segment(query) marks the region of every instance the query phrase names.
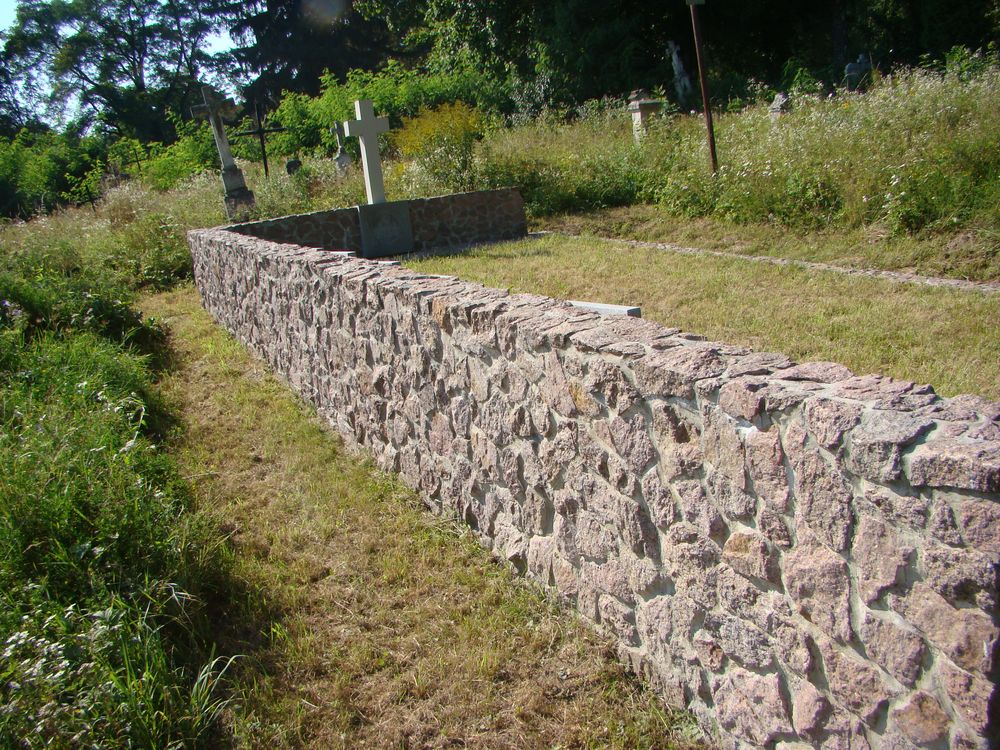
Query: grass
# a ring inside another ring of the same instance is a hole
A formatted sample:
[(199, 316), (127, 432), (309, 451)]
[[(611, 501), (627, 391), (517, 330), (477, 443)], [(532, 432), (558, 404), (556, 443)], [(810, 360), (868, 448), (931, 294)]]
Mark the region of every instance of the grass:
[(535, 228), (594, 237), (617, 238), (677, 244), (686, 247), (831, 264), (848, 268), (886, 270), (949, 278), (989, 281), (1000, 280), (1000, 235), (996, 230), (972, 229), (956, 233), (928, 233), (924, 235), (895, 235), (879, 225), (856, 228), (831, 227), (809, 230), (786, 227), (772, 223), (740, 223), (713, 217), (687, 218), (674, 216), (661, 206), (642, 204), (575, 214), (566, 214), (538, 218), (532, 222)]
[(607, 644), (545, 598), (539, 589), (516, 578), (490, 559), (464, 527), (427, 515), (412, 492), (348, 450), (262, 364), (212, 324), (190, 286), (146, 298), (143, 308), (170, 328), (177, 366), (161, 385), (186, 425), (169, 447), (192, 482), (196, 498), (229, 534), (249, 599), (220, 614), (226, 637), (245, 655), (235, 666), (236, 706), (228, 714), (228, 724), (240, 747), (293, 747), (664, 748), (689, 746), (693, 728), (689, 718), (663, 708), (653, 695), (624, 674)]
[(163, 331), (128, 307), (128, 289), (100, 282), (84, 270), (53, 264), (48, 256), (2, 256), (0, 264), (0, 512), (0, 747), (90, 746), (213, 747), (220, 713), (226, 703), (216, 688), (227, 663), (212, 657), (203, 603), (226, 587), (227, 568), (210, 533), (190, 511), (190, 496), (171, 459), (158, 450), (158, 439), (170, 426), (170, 416), (155, 390), (150, 361), (163, 345)]
[(991, 399), (1000, 399), (1000, 341), (995, 322), (1000, 319), (1000, 296), (900, 284), (790, 267), (773, 267), (738, 259), (687, 256), (654, 249), (634, 248), (596, 239), (580, 239), (555, 236), (477, 248), (462, 254), (407, 261), (407, 265), (422, 272), (453, 275), (490, 286), (569, 299), (641, 305), (646, 318), (730, 343), (781, 352), (797, 360), (829, 360), (841, 362), (859, 373), (876, 372), (932, 384), (943, 394), (975, 393)]

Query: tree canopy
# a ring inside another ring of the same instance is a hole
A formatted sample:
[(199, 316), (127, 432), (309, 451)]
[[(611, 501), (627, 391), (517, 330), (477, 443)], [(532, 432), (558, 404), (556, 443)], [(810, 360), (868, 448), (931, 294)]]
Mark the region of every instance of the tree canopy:
[[(679, 0), (439, 0), (65, 0), (20, 0), (15, 25), (1, 36), (3, 65), (0, 74), (0, 129), (10, 132), (43, 111), (62, 112), (111, 134), (149, 140), (170, 140), (173, 130), (167, 110), (186, 117), (200, 81), (225, 78), (238, 85), (244, 97), (275, 106), (284, 92), (318, 93), (323, 71), (343, 81), (350, 70), (379, 70), (392, 60), (444, 73), (466, 68), (487, 73), (520, 106), (577, 103), (593, 97), (619, 96), (637, 87), (669, 87), (674, 73), (667, 44), (677, 42), (689, 71), (694, 64), (687, 4)], [(836, 83), (842, 79), (844, 63), (863, 54), (880, 66), (918, 62), (923, 55), (939, 56), (955, 45), (979, 48), (1000, 38), (1000, 0), (837, 0), (805, 6), (793, 0), (749, 4), (743, 0), (711, 0), (701, 9), (710, 73), (719, 96), (735, 94), (752, 79), (782, 86), (795, 71), (808, 70), (813, 77)], [(236, 41), (233, 49), (212, 55), (208, 51), (213, 32), (225, 30)]]

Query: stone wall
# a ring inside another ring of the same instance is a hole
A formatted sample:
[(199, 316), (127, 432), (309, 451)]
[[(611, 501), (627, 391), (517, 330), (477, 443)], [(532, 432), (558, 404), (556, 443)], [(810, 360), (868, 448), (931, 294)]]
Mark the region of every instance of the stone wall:
[[(523, 237), (527, 233), (523, 199), (515, 188), (455, 194), (408, 201), (415, 251), (465, 246), (469, 244)], [(361, 228), (357, 206), (239, 224), (227, 228), (233, 232), (279, 242), (293, 242), (303, 246), (333, 250), (339, 249), (362, 253)]]
[(1000, 556), (1000, 405), (969, 396), (942, 400), (929, 387), (878, 376), (858, 376), (833, 363), (794, 364), (784, 357), (712, 342), (640, 319), (601, 317), (551, 299), (522, 295), (219, 230), (189, 233), (197, 284), (214, 318), (265, 360), (348, 439), (370, 451), (380, 466), (403, 476), (435, 511), (461, 516), (499, 556), (570, 601), (588, 618), (614, 634), (624, 656), (674, 703), (687, 705), (724, 748), (986, 748), (997, 733), (998, 563)]

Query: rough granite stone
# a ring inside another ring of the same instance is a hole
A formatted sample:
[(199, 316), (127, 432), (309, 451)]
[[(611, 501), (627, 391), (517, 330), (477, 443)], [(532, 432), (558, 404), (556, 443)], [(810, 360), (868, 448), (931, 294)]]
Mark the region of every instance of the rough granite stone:
[(933, 427), (934, 423), (929, 419), (918, 417), (906, 412), (875, 410), (864, 414), (858, 427), (850, 432), (850, 450), (847, 455), (846, 463), (850, 470), (867, 479), (878, 482), (889, 482), (898, 479), (902, 474), (901, 457), (904, 450)]
[(915, 691), (906, 702), (891, 711), (892, 720), (902, 733), (917, 746), (928, 746), (946, 737), (950, 723), (949, 718), (935, 698), (923, 691)]
[(723, 728), (732, 733), (745, 738), (756, 745), (763, 746), (779, 735), (793, 731), (779, 676), (775, 674), (759, 675), (734, 666), (727, 674), (715, 680), (713, 689), (718, 721)]
[(962, 538), (972, 547), (986, 553), (1000, 554), (1000, 499), (991, 499), (964, 498), (960, 503), (958, 513), (959, 518), (958, 522)]
[(913, 548), (903, 543), (899, 535), (891, 527), (879, 520), (869, 516), (862, 516), (859, 521), (852, 548), (852, 557), (857, 566), (859, 591), (863, 600), (869, 604), (880, 598), (885, 592), (894, 588), (901, 582), (904, 573), (914, 553)]
[(972, 441), (954, 439), (931, 440), (916, 447), (909, 455), (908, 477), (913, 486), (950, 487), (992, 493), (1000, 493), (1000, 442)]
[(918, 679), (927, 649), (923, 640), (915, 633), (899, 626), (886, 617), (877, 615), (872, 612), (866, 612), (860, 627), (860, 637), (865, 644), (868, 654), (879, 664), (904, 685), (913, 686)]
[(798, 612), (825, 632), (845, 642), (850, 640), (852, 636), (850, 617), (848, 568), (843, 558), (814, 541), (802, 541), (800, 536), (800, 543), (793, 551), (785, 555), (784, 566), (785, 587), (796, 606)]
[(789, 497), (789, 484), (779, 432), (776, 426), (764, 431), (753, 428), (745, 435), (745, 449), (748, 472), (756, 493), (768, 502), (769, 506), (779, 513), (787, 513)]
[(965, 608), (957, 609), (943, 597), (924, 583), (916, 583), (905, 597), (891, 597), (890, 605), (925, 635), (930, 644), (940, 649), (959, 666), (967, 670), (981, 674), (989, 674), (993, 664), (993, 656), (1000, 632), (990, 616), (976, 609)]
[(985, 679), (962, 670), (942, 659), (939, 668), (945, 689), (956, 710), (976, 732), (985, 733), (989, 724), (990, 702), (997, 687)]
[(863, 660), (852, 651), (843, 647), (838, 647), (828, 640), (824, 640), (820, 645), (826, 677), (834, 699), (842, 704), (864, 722), (870, 725), (875, 722), (884, 706), (896, 693), (882, 677), (878, 669)]
[(856, 402), (837, 400), (814, 396), (803, 403), (803, 413), (805, 425), (815, 438), (818, 444), (829, 450), (835, 449), (840, 443), (845, 433), (860, 423), (863, 407)]
[[(1000, 552), (1000, 406), (972, 398), (941, 399), (928, 387), (878, 376), (856, 376), (833, 362), (794, 365), (779, 355), (754, 353), (639, 319), (607, 319), (540, 296), (518, 295), (338, 254), (336, 248), (361, 246), (355, 210), (327, 212), (189, 233), (195, 277), (207, 310), (340, 430), (347, 442), (418, 490), (427, 509), (463, 518), (502, 564), (537, 580), (609, 632), (624, 658), (669, 698), (686, 704), (721, 748), (811, 748), (818, 750), (984, 749), (998, 729), (989, 709), (997, 689), (997, 557)], [(412, 201), (410, 207), (416, 244), (450, 246), (523, 230), (523, 204), (513, 190)]]
[(812, 531), (825, 544), (838, 552), (846, 549), (851, 530), (852, 516), (851, 508), (852, 490), (846, 479), (831, 466), (818, 451), (807, 444), (806, 431), (793, 422), (785, 431), (785, 449), (795, 474), (795, 494), (805, 519)]
[(756, 578), (773, 583), (780, 583), (780, 574), (777, 559), (764, 538), (760, 535), (742, 532), (738, 532), (731, 535), (727, 540), (722, 550), (722, 560), (743, 576)]

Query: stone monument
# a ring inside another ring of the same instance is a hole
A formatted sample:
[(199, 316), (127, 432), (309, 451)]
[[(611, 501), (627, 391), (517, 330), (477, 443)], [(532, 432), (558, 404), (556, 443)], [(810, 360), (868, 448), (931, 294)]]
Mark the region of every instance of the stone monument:
[(680, 47), (674, 40), (668, 40), (667, 47), (670, 56), (674, 74), (674, 84), (679, 106), (683, 109), (686, 109), (689, 101), (694, 93), (693, 85), (680, 56)]
[(221, 174), (225, 192), (225, 205), (227, 216), (231, 219), (245, 219), (255, 205), (254, 193), (247, 188), (243, 174), (235, 162), (223, 127), (223, 118), (236, 116), (236, 108), (231, 99), (221, 100), (210, 86), (202, 86), (204, 104), (192, 107), (192, 115), (200, 119), (208, 119), (219, 155), (222, 167)]
[(345, 136), (359, 138), (368, 205), (358, 206), (359, 214), (363, 257), (376, 258), (411, 252), (414, 246), (408, 201), (386, 202), (379, 150), (378, 134), (389, 130), (388, 118), (375, 116), (372, 100), (359, 100), (354, 103), (357, 119), (343, 122)]
[(652, 118), (662, 110), (663, 104), (662, 100), (653, 99), (647, 91), (640, 89), (632, 92), (629, 97), (628, 111), (632, 114), (633, 134), (636, 143), (640, 142), (646, 131)]
[(337, 153), (334, 160), (338, 174), (343, 175), (353, 162), (352, 157), (344, 150), (344, 142), (345, 136), (343, 124), (338, 120), (331, 129), (335, 136), (337, 143)]
[(787, 94), (783, 92), (778, 92), (769, 106), (769, 116), (772, 123), (777, 122), (782, 116), (791, 110), (791, 100)]

